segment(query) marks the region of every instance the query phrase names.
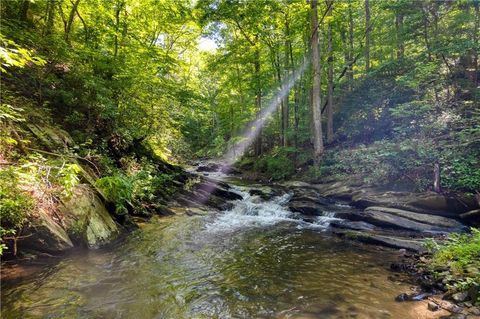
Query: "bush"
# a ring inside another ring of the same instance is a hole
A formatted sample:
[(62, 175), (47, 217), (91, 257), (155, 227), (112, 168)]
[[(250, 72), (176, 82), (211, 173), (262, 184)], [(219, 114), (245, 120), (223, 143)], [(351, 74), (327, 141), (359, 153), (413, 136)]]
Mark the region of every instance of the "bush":
[[(447, 284), (447, 288), (453, 292), (469, 290), (473, 286), (480, 286), (480, 230), (472, 228), (470, 233), (462, 234), (452, 233), (445, 241), (441, 242), (430, 240), (427, 244), (427, 248), (431, 254), (431, 259), (428, 264), (428, 268), (434, 273), (437, 278), (442, 278)], [(480, 303), (480, 295), (475, 302)], [(445, 272), (445, 267), (449, 270)]]
[(259, 171), (266, 174), (271, 177), (275, 180), (279, 180), (284, 179), (291, 176), (295, 173), (295, 169), (294, 162), (289, 158), (290, 148), (281, 148), (275, 150), (269, 155), (265, 156), (261, 158), (256, 162), (254, 166), (255, 170)]
[(30, 195), (19, 188), (17, 174), (13, 168), (11, 168), (0, 171), (0, 238), (0, 256), (6, 247), (7, 246), (3, 243), (5, 236), (14, 235), (26, 224), (28, 215), (34, 206), (34, 202)]
[(115, 209), (116, 213), (122, 215), (128, 213), (127, 205), (131, 205), (130, 200), (131, 202), (133, 191), (133, 185), (130, 179), (126, 176), (122, 174), (117, 174), (115, 175), (109, 176), (98, 179), (95, 183), (95, 186), (98, 187), (108, 201), (115, 204)]

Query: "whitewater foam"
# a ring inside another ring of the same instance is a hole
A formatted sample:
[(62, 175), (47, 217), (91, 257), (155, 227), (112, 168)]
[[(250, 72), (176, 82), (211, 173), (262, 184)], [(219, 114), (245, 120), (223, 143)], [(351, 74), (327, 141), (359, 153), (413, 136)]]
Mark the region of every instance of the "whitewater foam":
[(246, 191), (235, 186), (235, 191), (242, 195), (243, 199), (235, 201), (232, 209), (224, 212), (216, 216), (215, 220), (205, 225), (206, 232), (232, 232), (243, 228), (264, 227), (270, 226), (282, 222), (288, 222), (298, 224), (296, 228), (303, 229), (309, 228), (318, 229), (326, 229), (332, 220), (340, 220), (335, 217), (335, 212), (325, 212), (323, 216), (317, 216), (313, 222), (306, 222), (299, 217), (298, 214), (293, 213), (285, 206), (293, 195), (287, 194), (274, 197), (266, 201), (255, 195), (251, 195)]

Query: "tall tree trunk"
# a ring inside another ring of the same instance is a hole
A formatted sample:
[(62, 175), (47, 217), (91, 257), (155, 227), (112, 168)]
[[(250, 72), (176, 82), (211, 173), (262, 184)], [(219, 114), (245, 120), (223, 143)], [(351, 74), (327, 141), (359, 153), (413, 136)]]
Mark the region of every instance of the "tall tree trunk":
[(353, 80), (354, 76), (353, 69), (353, 65), (352, 61), (354, 57), (354, 27), (353, 14), (352, 3), (353, 2), (349, 1), (348, 8), (349, 32), (348, 30), (349, 46), (349, 61), (347, 73), (347, 77), (349, 85), (349, 90), (352, 91), (353, 89)]
[(437, 160), (434, 164), (434, 170), (433, 183), (434, 191), (438, 193), (442, 192), (441, 191), (441, 187), (440, 172), (440, 165), (438, 161)]
[[(261, 97), (262, 93), (260, 77), (261, 66), (260, 57), (260, 52), (258, 46), (255, 52), (255, 60), (254, 65), (256, 81), (256, 98), (255, 102), (257, 110), (257, 117), (262, 115), (260, 113), (262, 107), (261, 103), (262, 101)], [(258, 131), (258, 135), (255, 141), (254, 150), (255, 156), (260, 156), (262, 153), (262, 128), (260, 127)]]
[(475, 88), (477, 88), (479, 83), (478, 78), (479, 69), (478, 58), (478, 52), (479, 38), (478, 33), (480, 32), (479, 28), (480, 24), (480, 9), (479, 0), (474, 0), (475, 15), (475, 19), (473, 37), (473, 41), (475, 46), (473, 64), (474, 62), (474, 74), (473, 81), (475, 85)]
[(320, 62), (318, 22), (317, 0), (311, 0), (311, 24), (312, 34), (311, 39), (312, 61), (313, 80), (312, 97), (312, 101), (311, 105), (313, 118), (313, 133), (314, 155), (314, 160), (317, 165), (320, 164), (321, 159), (324, 149), (322, 132), (321, 111), (321, 67)]
[(303, 80), (304, 79), (300, 78), (299, 83), (296, 84), (294, 88), (294, 146), (295, 150), (294, 157), (295, 168), (297, 165), (298, 143), (298, 137), (299, 117), (299, 108), (300, 98), (301, 90), (300, 92), (301, 87), (300, 84)]
[[(330, 18), (328, 24), (327, 36), (328, 46), (327, 44), (328, 60), (328, 92), (327, 115), (327, 143), (331, 143), (334, 137), (333, 126), (333, 65), (333, 58), (332, 35), (332, 24)], [(329, 7), (328, 14), (326, 15), (330, 16), (332, 15), (333, 1), (329, 0), (327, 4)]]
[[(289, 125), (289, 92), (286, 92), (283, 100), (282, 107), (283, 105), (282, 112), (282, 120), (283, 136), (282, 138), (283, 146), (288, 146), (287, 132)], [(284, 50), (285, 58), (285, 64), (284, 62), (285, 71), (284, 82), (288, 79), (290, 68), (290, 62), (289, 64), (290, 56), (290, 50), (289, 29), (288, 14), (285, 17), (285, 46)], [(285, 83), (285, 91), (289, 83)]]
[(115, 26), (114, 45), (114, 57), (115, 59), (118, 55), (119, 45), (119, 41), (118, 37), (120, 28), (120, 14), (125, 4), (123, 1), (117, 1), (115, 8)]
[(20, 20), (26, 22), (28, 19), (28, 12), (30, 5), (30, 1), (28, 0), (23, 0), (22, 5), (21, 3), (20, 9), (18, 13), (19, 17)]
[(73, 5), (68, 18), (65, 28), (65, 40), (68, 44), (69, 42), (69, 36), (71, 31), (75, 16), (77, 12), (77, 8), (79, 4), (80, 0), (76, 0), (72, 5)]
[(396, 38), (397, 54), (397, 59), (402, 59), (404, 55), (404, 51), (403, 32), (403, 15), (398, 8), (395, 17)]
[(370, 11), (369, 0), (365, 0), (365, 72), (368, 73), (370, 69), (370, 28), (371, 30), (370, 21)]
[(43, 32), (45, 36), (51, 35), (53, 31), (54, 22), (55, 18), (55, 0), (50, 0), (48, 3), (47, 7), (47, 11), (46, 24), (44, 32)]

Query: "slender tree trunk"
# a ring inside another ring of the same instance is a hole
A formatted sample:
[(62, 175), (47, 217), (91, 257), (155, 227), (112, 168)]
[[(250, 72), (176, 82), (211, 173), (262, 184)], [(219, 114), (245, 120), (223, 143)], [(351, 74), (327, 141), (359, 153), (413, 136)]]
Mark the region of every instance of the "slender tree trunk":
[(370, 11), (369, 0), (365, 0), (365, 72), (368, 73), (370, 69), (370, 27), (371, 29), (370, 22)]
[[(255, 55), (255, 60), (254, 65), (256, 81), (256, 100), (255, 102), (257, 110), (257, 117), (262, 115), (260, 113), (262, 106), (262, 101), (261, 97), (262, 93), (260, 77), (261, 66), (260, 57), (260, 53), (259, 48), (256, 48)], [(259, 128), (257, 137), (255, 141), (254, 150), (255, 156), (260, 156), (262, 153), (262, 128)]]
[(69, 37), (72, 27), (77, 10), (77, 8), (80, 2), (80, 0), (76, 0), (73, 4), (72, 8), (70, 12), (69, 17), (66, 24), (65, 29), (65, 40), (68, 44), (69, 42)]
[(474, 62), (474, 74), (473, 81), (475, 85), (475, 88), (477, 88), (479, 84), (478, 77), (479, 70), (478, 57), (478, 53), (479, 37), (478, 33), (480, 32), (479, 28), (480, 24), (480, 9), (479, 0), (474, 0), (475, 18), (473, 37), (473, 41), (475, 46), (473, 64)]
[[(294, 146), (295, 150), (294, 157), (295, 166), (297, 166), (298, 142), (298, 137), (299, 117), (299, 107), (301, 90), (300, 83), (297, 83), (294, 88)], [(298, 81), (302, 82), (302, 78)]]
[(239, 66), (237, 63), (236, 67), (237, 79), (239, 93), (240, 99), (240, 110), (242, 115), (244, 111), (245, 101), (244, 92), (242, 82), (243, 82), (242, 79)]
[(312, 97), (312, 104), (311, 104), (313, 119), (313, 130), (314, 160), (317, 165), (320, 164), (322, 155), (324, 150), (322, 131), (321, 112), (321, 67), (320, 62), (318, 20), (317, 0), (311, 0), (311, 22), (312, 34), (311, 39), (312, 61), (313, 80)]
[[(119, 1), (116, 3), (115, 10), (115, 26), (114, 45), (114, 58), (116, 58), (118, 56), (119, 44), (118, 34), (120, 29), (120, 13), (124, 5), (124, 3), (123, 1)], [(78, 1), (80, 0), (76, 0)]]
[(441, 191), (441, 187), (440, 172), (440, 165), (438, 161), (437, 160), (434, 164), (434, 183), (433, 181), (434, 191), (438, 193), (442, 192)]
[(349, 44), (349, 51), (348, 49), (349, 55), (349, 66), (347, 72), (347, 77), (349, 85), (349, 90), (352, 91), (353, 89), (353, 82), (354, 76), (353, 69), (353, 65), (352, 61), (354, 57), (354, 27), (353, 14), (352, 3), (353, 2), (349, 1), (348, 8), (349, 32), (348, 30)]
[(21, 3), (20, 9), (18, 13), (19, 17), (20, 20), (26, 22), (28, 19), (28, 12), (30, 5), (30, 1), (28, 0), (23, 0), (22, 5)]
[[(282, 141), (284, 147), (288, 146), (287, 132), (289, 125), (289, 94), (287, 91), (283, 100), (282, 106), (283, 104), (282, 113), (282, 122), (283, 134)], [(284, 82), (288, 79), (290, 68), (290, 62), (289, 64), (290, 56), (290, 51), (289, 28), (288, 17), (286, 14), (285, 19), (285, 46), (284, 50), (285, 58), (285, 71)], [(287, 87), (289, 83), (285, 83), (285, 90)]]
[(53, 31), (54, 22), (55, 18), (55, 0), (50, 0), (48, 3), (47, 8), (47, 12), (46, 25), (44, 33), (45, 36), (51, 35)]
[[(327, 36), (328, 46), (327, 44), (328, 50), (327, 48), (328, 54), (328, 93), (327, 116), (327, 143), (331, 143), (334, 139), (333, 124), (333, 71), (334, 73), (333, 66), (333, 58), (332, 35), (332, 24), (329, 19), (328, 25)], [(326, 15), (330, 16), (332, 15), (333, 1), (329, 0), (327, 4), (329, 7), (328, 14)]]
[(404, 51), (403, 32), (403, 14), (399, 12), (398, 13), (398, 8), (395, 17), (396, 37), (397, 55), (397, 59), (402, 59), (404, 55)]

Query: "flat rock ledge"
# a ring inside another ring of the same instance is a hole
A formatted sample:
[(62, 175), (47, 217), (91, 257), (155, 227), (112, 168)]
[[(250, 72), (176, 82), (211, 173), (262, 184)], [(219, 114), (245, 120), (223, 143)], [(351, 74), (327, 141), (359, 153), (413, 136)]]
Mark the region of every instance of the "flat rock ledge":
[(466, 230), (468, 225), (477, 224), (480, 214), (480, 208), (474, 209), (478, 203), (466, 199), (447, 196), (430, 192), (422, 193), (400, 192), (383, 192), (369, 188), (361, 189), (356, 185), (352, 186), (347, 183), (337, 182), (325, 184), (310, 184), (303, 182), (289, 182), (281, 185), (293, 193), (291, 200), (287, 205), (292, 212), (303, 215), (305, 220), (310, 220), (311, 216), (334, 215), (340, 219), (331, 222), (330, 227), (332, 232), (342, 237), (366, 243), (418, 252), (424, 252), (424, 238), (433, 237)]

